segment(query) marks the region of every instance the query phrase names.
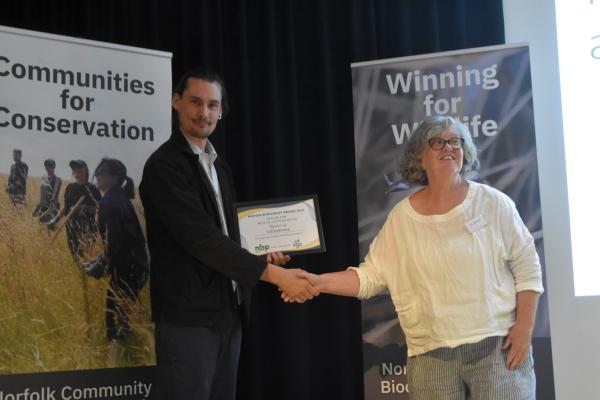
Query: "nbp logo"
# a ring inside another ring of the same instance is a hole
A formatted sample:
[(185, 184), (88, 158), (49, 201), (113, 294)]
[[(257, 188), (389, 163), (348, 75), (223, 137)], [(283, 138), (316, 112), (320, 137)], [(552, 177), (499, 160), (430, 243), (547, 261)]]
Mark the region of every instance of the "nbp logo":
[(268, 245), (264, 245), (260, 244), (254, 247), (256, 252), (268, 251), (270, 248), (270, 246)]

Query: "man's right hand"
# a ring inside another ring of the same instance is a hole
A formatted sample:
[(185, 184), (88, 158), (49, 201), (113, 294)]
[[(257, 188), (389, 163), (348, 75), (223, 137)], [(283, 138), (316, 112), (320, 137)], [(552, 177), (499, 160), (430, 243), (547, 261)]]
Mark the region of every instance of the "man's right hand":
[(287, 281), (278, 285), (280, 290), (288, 295), (289, 300), (286, 301), (302, 303), (312, 299), (320, 294), (319, 290), (307, 279), (303, 275), (304, 271), (300, 269), (293, 269), (291, 270), (285, 270), (290, 272)]
[(308, 300), (312, 299), (320, 294), (319, 290), (313, 286), (309, 280), (302, 276), (303, 271), (300, 269), (285, 269), (272, 264), (268, 264), (260, 279), (269, 282), (277, 286), (282, 292), (286, 293), (290, 300), (294, 302), (303, 303)]
[[(322, 280), (320, 275), (313, 274), (303, 270), (298, 270), (300, 271), (298, 275), (300, 278), (304, 279), (309, 282), (311, 287), (319, 293), (321, 292), (321, 287)], [(281, 298), (286, 302), (302, 302), (291, 294), (280, 288), (282, 293), (281, 294)]]

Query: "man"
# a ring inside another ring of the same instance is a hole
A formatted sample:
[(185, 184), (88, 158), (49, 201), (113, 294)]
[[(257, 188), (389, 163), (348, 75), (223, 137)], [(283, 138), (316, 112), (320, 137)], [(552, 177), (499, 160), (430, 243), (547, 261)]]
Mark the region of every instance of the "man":
[(146, 162), (140, 187), (140, 195), (144, 205), (151, 262), (151, 300), (155, 328), (158, 374), (155, 385), (154, 398), (175, 400), (179, 399), (234, 400), (241, 336), (239, 296), (241, 291), (247, 294), (259, 279), (279, 286), (283, 291), (292, 290), (304, 301), (319, 294), (308, 282), (300, 279), (298, 270), (287, 270), (274, 264), (284, 264), (290, 258), (278, 253), (269, 254), (266, 260), (252, 255), (238, 245), (239, 236), (234, 227), (234, 212), (232, 206), (235, 194), (230, 169), (216, 152), (208, 139), (227, 110), (226, 91), (218, 75), (200, 68), (185, 73), (172, 96), (172, 105), (176, 115), (172, 136)]
[(46, 223), (53, 219), (58, 213), (60, 209), (59, 195), (62, 183), (61, 178), (55, 175), (56, 162), (52, 159), (45, 159), (44, 164), (46, 175), (41, 179), (40, 188), (40, 201), (33, 212), (33, 216), (39, 218), (40, 222)]
[(26, 196), (26, 185), (28, 174), (28, 165), (22, 161), (22, 151), (19, 149), (13, 149), (13, 159), (15, 162), (11, 167), (7, 185), (5, 189), (15, 207), (20, 207), (24, 205)]

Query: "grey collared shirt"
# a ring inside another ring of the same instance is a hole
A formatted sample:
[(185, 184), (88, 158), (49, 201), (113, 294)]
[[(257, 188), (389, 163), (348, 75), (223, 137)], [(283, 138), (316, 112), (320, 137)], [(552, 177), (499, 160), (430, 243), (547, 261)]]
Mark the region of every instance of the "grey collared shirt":
[[(228, 235), (228, 233), (223, 204), (218, 178), (214, 164), (214, 163), (217, 158), (217, 153), (213, 146), (208, 139), (204, 150), (191, 141), (186, 137), (192, 151), (199, 156), (199, 162), (212, 185), (213, 190), (218, 208), (221, 224), (223, 234)], [(241, 293), (237, 289), (237, 283), (232, 279), (232, 285), (239, 305), (242, 301)]]
[(217, 154), (212, 144), (207, 139), (206, 145), (204, 150), (186, 138), (192, 151), (199, 156), (199, 161), (206, 175), (211, 183), (217, 204), (223, 233), (228, 236), (228, 232), (227, 227), (221, 193), (217, 174), (214, 163), (217, 158)]

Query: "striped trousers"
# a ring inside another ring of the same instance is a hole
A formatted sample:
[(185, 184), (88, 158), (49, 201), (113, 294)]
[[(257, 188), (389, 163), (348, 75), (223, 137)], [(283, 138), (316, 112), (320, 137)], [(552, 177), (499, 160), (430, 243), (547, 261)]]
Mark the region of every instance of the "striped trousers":
[(411, 400), (535, 400), (535, 392), (536, 382), (533, 366), (532, 350), (519, 367), (514, 370), (509, 370), (506, 366), (506, 358), (509, 350), (501, 350), (503, 337), (489, 337), (477, 343), (461, 345), (455, 348), (440, 348), (408, 359), (408, 379)]

